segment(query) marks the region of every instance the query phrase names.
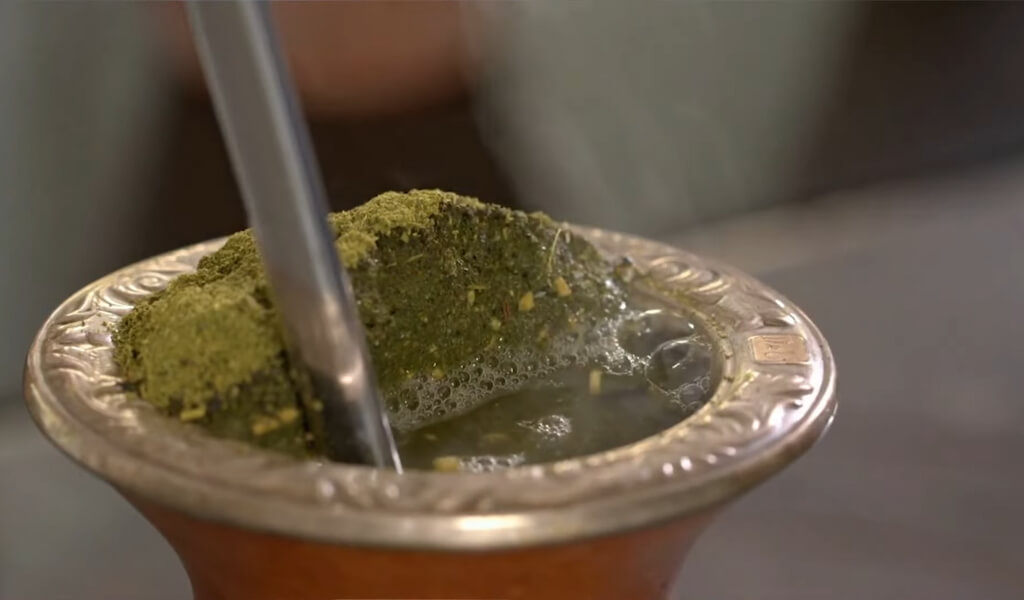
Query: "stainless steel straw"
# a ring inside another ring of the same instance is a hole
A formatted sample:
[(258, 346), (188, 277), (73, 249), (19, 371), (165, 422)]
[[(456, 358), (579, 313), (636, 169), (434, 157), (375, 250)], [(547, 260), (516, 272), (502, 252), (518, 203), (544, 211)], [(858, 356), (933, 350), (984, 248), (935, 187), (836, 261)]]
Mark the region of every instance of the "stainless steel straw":
[(310, 401), (303, 409), (313, 433), (331, 459), (400, 469), (400, 463), (383, 405), (379, 399), (363, 331), (348, 278), (338, 258), (326, 222), (327, 207), (323, 185), (295, 91), (279, 49), (267, 2), (194, 0), (189, 3), (189, 13), (203, 68), (276, 304), (282, 316), (291, 360), (306, 369), (323, 404), (322, 411)]

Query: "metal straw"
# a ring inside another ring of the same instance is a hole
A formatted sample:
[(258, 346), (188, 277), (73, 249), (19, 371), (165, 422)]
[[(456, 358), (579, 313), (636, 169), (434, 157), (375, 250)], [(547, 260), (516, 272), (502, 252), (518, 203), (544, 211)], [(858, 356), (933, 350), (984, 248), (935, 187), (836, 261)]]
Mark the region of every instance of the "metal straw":
[(305, 402), (304, 414), (318, 443), (331, 459), (400, 469), (400, 463), (385, 412), (379, 398), (363, 332), (348, 279), (339, 260), (326, 223), (327, 206), (322, 182), (295, 92), (279, 49), (267, 2), (191, 0), (189, 13), (199, 54), (276, 305), (282, 315), (291, 360), (305, 368), (323, 404), (321, 411), (314, 400)]

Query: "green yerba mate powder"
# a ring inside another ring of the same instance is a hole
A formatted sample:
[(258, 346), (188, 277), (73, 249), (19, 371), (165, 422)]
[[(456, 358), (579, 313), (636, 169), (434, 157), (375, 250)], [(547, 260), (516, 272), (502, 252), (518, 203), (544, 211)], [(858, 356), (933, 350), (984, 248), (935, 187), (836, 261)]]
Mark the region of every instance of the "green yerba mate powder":
[[(521, 213), (442, 191), (415, 190), (407, 193), (388, 192), (353, 210), (329, 215), (340, 258), (350, 274), (382, 394), (393, 413), (410, 400), (408, 390), (414, 383), (444, 380), (451, 373), (498, 361), (522, 349), (541, 354), (549, 344), (581, 334), (614, 317), (624, 306), (625, 294), (612, 267), (585, 241), (544, 215)], [(167, 415), (208, 428), (214, 434), (297, 455), (317, 454), (319, 446), (307, 429), (301, 406), (317, 404), (312, 390), (285, 354), (280, 327), (252, 235), (247, 231), (232, 235), (222, 248), (200, 261), (197, 272), (177, 278), (163, 291), (142, 302), (122, 320), (114, 336), (116, 359), (129, 386)]]

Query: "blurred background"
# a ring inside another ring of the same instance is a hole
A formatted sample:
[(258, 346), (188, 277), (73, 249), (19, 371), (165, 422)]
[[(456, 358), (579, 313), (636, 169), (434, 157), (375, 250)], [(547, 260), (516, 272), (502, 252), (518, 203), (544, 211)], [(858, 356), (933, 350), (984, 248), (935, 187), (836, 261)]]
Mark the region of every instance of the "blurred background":
[[(1023, 598), (1024, 411), (1018, 362), (1024, 280), (1018, 276), (1024, 243), (1024, 3), (629, 2), (292, 2), (275, 6), (334, 208), (349, 208), (384, 190), (439, 187), (581, 223), (644, 234), (729, 261), (769, 282), (805, 309), (830, 339), (839, 363), (841, 406), (834, 430), (814, 452), (725, 512), (700, 541), (679, 580), (678, 598), (986, 598)], [(112, 269), (156, 253), (245, 228), (240, 199), (194, 60), (180, 5), (130, 2), (0, 2), (0, 354), (0, 599), (188, 598), (188, 580), (170, 548), (114, 491), (75, 468), (38, 434), (25, 411), (19, 386), (24, 355), (39, 324), (65, 296)]]

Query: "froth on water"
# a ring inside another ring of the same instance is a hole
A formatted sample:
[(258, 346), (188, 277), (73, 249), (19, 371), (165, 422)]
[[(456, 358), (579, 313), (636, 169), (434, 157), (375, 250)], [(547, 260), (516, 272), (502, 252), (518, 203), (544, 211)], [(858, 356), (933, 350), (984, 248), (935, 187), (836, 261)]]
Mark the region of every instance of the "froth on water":
[(711, 339), (680, 306), (650, 294), (635, 292), (625, 317), (582, 335), (557, 339), (543, 352), (531, 349), (472, 364), (442, 376), (412, 380), (389, 401), (403, 463), (410, 468), (481, 472), (590, 454), (633, 443), (669, 428), (696, 411), (708, 400), (714, 391), (715, 367)]

